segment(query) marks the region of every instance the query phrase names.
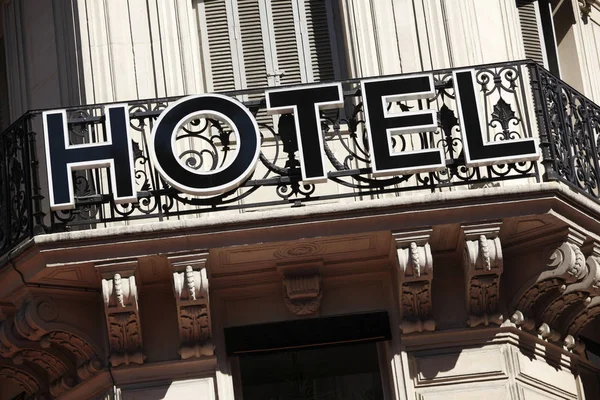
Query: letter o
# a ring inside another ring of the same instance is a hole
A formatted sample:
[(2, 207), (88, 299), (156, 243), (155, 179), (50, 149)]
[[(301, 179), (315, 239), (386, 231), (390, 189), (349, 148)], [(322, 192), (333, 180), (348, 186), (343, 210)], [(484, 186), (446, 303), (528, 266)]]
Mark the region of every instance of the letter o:
[[(187, 97), (172, 104), (162, 112), (152, 130), (150, 143), (152, 159), (156, 168), (160, 174), (168, 183), (182, 192), (194, 195), (207, 196), (217, 195), (239, 187), (254, 171), (260, 152), (260, 133), (256, 120), (245, 106), (235, 99), (217, 94), (207, 94)], [(234, 159), (226, 166), (213, 171), (194, 171), (181, 165), (177, 159), (175, 151), (175, 136), (180, 126), (195, 115), (211, 116), (228, 122), (237, 138), (237, 153)]]

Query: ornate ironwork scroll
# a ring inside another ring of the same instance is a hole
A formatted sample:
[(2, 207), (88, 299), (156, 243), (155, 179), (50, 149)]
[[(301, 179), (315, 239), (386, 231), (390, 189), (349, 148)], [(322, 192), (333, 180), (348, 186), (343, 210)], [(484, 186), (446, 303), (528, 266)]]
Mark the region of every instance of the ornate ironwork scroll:
[[(379, 178), (373, 178), (359, 80), (343, 81), (345, 108), (321, 112), (321, 121), (328, 180), (327, 184), (302, 184), (295, 128), (292, 115), (265, 116), (264, 89), (227, 93), (244, 102), (259, 121), (262, 143), (259, 163), (255, 171), (240, 188), (211, 198), (199, 197), (182, 193), (162, 180), (149, 155), (149, 136), (158, 116), (175, 98), (129, 102), (130, 125), (138, 203), (115, 204), (108, 175), (103, 169), (74, 172), (75, 209), (51, 212), (47, 199), (41, 198), (48, 183), (36, 160), (44, 160), (41, 142), (41, 112), (29, 112), (0, 135), (0, 245), (2, 254), (37, 232), (56, 232), (68, 230), (90, 229), (142, 219), (157, 221), (197, 217), (209, 212), (279, 206), (297, 206), (345, 198), (364, 199), (398, 196), (407, 191), (441, 192), (456, 187), (475, 188), (498, 185), (503, 181), (515, 179), (541, 180), (537, 163), (531, 162), (475, 167), (465, 167), (451, 70), (434, 71), (435, 96), (427, 99), (388, 103), (390, 110), (401, 112), (429, 109), (437, 110), (438, 128), (431, 132), (394, 135), (392, 144), (396, 152), (436, 148), (443, 149), (447, 167), (439, 171)], [(545, 71), (528, 62), (512, 62), (473, 67), (482, 107), (483, 123), (488, 141), (508, 140), (536, 136), (531, 117), (545, 118), (542, 131), (549, 139), (542, 141), (549, 180), (556, 175), (594, 198), (598, 197), (598, 126), (600, 108)], [(236, 136), (227, 122), (214, 117), (199, 115), (185, 123), (176, 134), (175, 143), (180, 163), (190, 169), (210, 171), (226, 166), (238, 151)], [(102, 142), (107, 138), (102, 105), (71, 107), (67, 112), (70, 141), (74, 144)], [(533, 87), (536, 109), (531, 109)]]

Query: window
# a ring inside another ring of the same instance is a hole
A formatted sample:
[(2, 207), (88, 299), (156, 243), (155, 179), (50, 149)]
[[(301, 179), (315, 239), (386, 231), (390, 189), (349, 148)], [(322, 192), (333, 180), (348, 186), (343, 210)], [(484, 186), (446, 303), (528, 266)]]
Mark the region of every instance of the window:
[(556, 75), (559, 75), (559, 71), (557, 54), (554, 36), (554, 29), (549, 5), (546, 0), (516, 0), (518, 10), (525, 53), (526, 57), (532, 59), (548, 69)]
[(198, 4), (200, 32), (207, 87), (208, 91), (223, 91), (333, 80), (341, 77), (340, 62), (334, 33), (335, 17), (334, 2), (323, 0), (201, 0)]
[(526, 57), (533, 59), (577, 89), (583, 92), (583, 84), (582, 80), (574, 28), (576, 23), (576, 18), (571, 0), (516, 0), (518, 9), (525, 53)]
[(361, 314), (353, 314), (293, 320), (224, 328), (226, 352), (231, 357), (236, 385), (236, 399), (251, 400), (294, 400), (298, 399), (323, 400), (382, 400), (390, 398), (389, 387), (389, 349), (384, 342), (392, 339), (388, 314), (385, 310)]
[(261, 400), (265, 399), (282, 400), (339, 400), (384, 400), (384, 395), (376, 343), (361, 344), (329, 347), (314, 349), (263, 354), (240, 357), (239, 366), (241, 377), (241, 397), (245, 400)]

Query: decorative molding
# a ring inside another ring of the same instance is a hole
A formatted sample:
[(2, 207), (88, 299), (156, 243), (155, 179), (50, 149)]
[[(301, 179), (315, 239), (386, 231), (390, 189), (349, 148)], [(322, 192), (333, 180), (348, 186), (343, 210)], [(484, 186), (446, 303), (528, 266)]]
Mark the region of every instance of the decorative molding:
[(397, 270), (401, 319), (400, 328), (403, 334), (407, 334), (415, 332), (434, 331), (436, 326), (432, 313), (431, 284), (433, 277), (433, 260), (430, 246), (428, 242), (431, 235), (432, 229), (425, 229), (411, 232), (392, 232), (392, 238), (395, 243), (397, 264)]
[(581, 247), (586, 239), (584, 235), (570, 228), (567, 228), (565, 241), (560, 242), (553, 251), (550, 257), (550, 261), (547, 265), (548, 268), (525, 284), (519, 293), (514, 297), (513, 301), (512, 308), (520, 310), (526, 315), (532, 318), (538, 318), (537, 312), (544, 305), (559, 297), (562, 293), (566, 291), (568, 285), (582, 280), (588, 274), (586, 264), (585, 257), (581, 251)]
[[(55, 345), (73, 354), (77, 367), (98, 358), (99, 350), (93, 346), (92, 341), (75, 327), (60, 322), (59, 310), (50, 298), (40, 297), (29, 300), (21, 306), (14, 317), (13, 323), (14, 331), (24, 338), (34, 342), (39, 342), (39, 346), (45, 350)], [(11, 340), (8, 325), (3, 325), (0, 334), (0, 350), (5, 351), (11, 351), (5, 347), (7, 342)]]
[(169, 258), (173, 271), (173, 285), (177, 308), (180, 342), (179, 353), (182, 359), (214, 355), (214, 347), (212, 339), (212, 334), (210, 313), (209, 288), (206, 266), (208, 258), (208, 252), (202, 252), (192, 255), (178, 256)]
[[(586, 324), (576, 327), (587, 319), (582, 317), (576, 325), (571, 323), (582, 315), (588, 315), (591, 321), (598, 312), (600, 312), (600, 306), (596, 312), (592, 311), (596, 306), (591, 305), (593, 301), (600, 293), (600, 243), (595, 243), (592, 249), (592, 253), (587, 259), (585, 265), (586, 269), (584, 278), (569, 285), (565, 289), (558, 298), (548, 304), (543, 311), (541, 315), (541, 320), (545, 322), (566, 334), (570, 332), (577, 332)], [(595, 300), (595, 305), (600, 300)], [(573, 329), (569, 328), (573, 325)]]
[(138, 305), (137, 288), (134, 272), (138, 262), (126, 262), (121, 264), (105, 265), (100, 270), (103, 277), (102, 286), (110, 348), (110, 361), (112, 366), (135, 364), (143, 364), (145, 357), (142, 351), (142, 337)]
[(39, 392), (42, 388), (41, 382), (37, 378), (33, 372), (26, 371), (23, 367), (16, 367), (9, 365), (4, 364), (0, 366), (0, 379), (6, 379), (12, 381), (20, 387), (25, 391), (26, 395), (31, 396)]
[(499, 236), (501, 222), (491, 222), (483, 224), (463, 225), (462, 228), (464, 233), (465, 243), (463, 257), (463, 267), (465, 272), (467, 308), (469, 315), (467, 323), (471, 328), (481, 325), (487, 326), (491, 324), (502, 325), (503, 317), (499, 312), (499, 287), (500, 277), (503, 271), (503, 261), (502, 248)]
[(510, 318), (504, 320), (501, 325), (503, 327), (509, 327), (521, 329), (528, 331), (533, 331), (535, 327), (535, 322), (529, 319), (525, 318), (524, 314), (521, 311), (517, 310), (512, 315)]
[(4, 358), (10, 359), (11, 358), (21, 350), (14, 342), (11, 337), (10, 330), (10, 326), (9, 321), (5, 320), (6, 321), (0, 322), (0, 356)]
[(284, 288), (284, 302), (289, 311), (299, 316), (311, 315), (315, 313), (319, 310), (323, 293), (322, 292), (320, 271), (323, 265), (322, 261), (291, 264), (281, 264), (277, 267), (282, 276), (282, 280)]

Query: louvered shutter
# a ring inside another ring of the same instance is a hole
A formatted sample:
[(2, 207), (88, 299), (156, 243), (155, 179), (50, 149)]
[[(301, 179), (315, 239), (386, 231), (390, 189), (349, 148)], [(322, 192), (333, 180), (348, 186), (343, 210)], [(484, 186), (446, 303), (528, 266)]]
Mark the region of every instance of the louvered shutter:
[(544, 52), (543, 38), (540, 26), (539, 15), (536, 8), (538, 6), (537, 1), (527, 0), (516, 0), (519, 16), (523, 42), (526, 57), (532, 59), (537, 62), (542, 66), (546, 66)]
[(334, 67), (326, 5), (326, 0), (203, 0), (204, 20), (200, 22), (205, 25), (205, 42), (208, 49), (208, 58), (206, 62), (210, 67), (211, 76), (209, 88), (214, 91), (220, 91), (323, 81), (335, 79)]
[(226, 4), (226, 0), (204, 0), (204, 21), (200, 22), (206, 24), (206, 31), (211, 78), (210, 90), (215, 91), (224, 91), (236, 89), (234, 66), (232, 55), (232, 39), (230, 35), (230, 27), (234, 25), (229, 19)]
[(238, 22), (240, 29), (244, 75), (245, 76), (243, 88), (256, 88), (268, 86), (268, 79), (266, 63), (265, 47), (262, 30), (263, 26), (260, 9), (259, 0), (237, 0)]
[(294, 14), (294, 10), (292, 0), (271, 0), (271, 12), (272, 24), (275, 42), (275, 55), (277, 71), (280, 77), (280, 84), (284, 85), (300, 83), (307, 80), (302, 76), (306, 76), (305, 71), (302, 71), (299, 49), (299, 40), (300, 36), (298, 33), (299, 28), (296, 23), (297, 19)]
[[(237, 0), (237, 21), (240, 31), (243, 75), (242, 89), (260, 88), (269, 86), (267, 69), (266, 46), (264, 39), (265, 32), (262, 31), (266, 26), (261, 8), (260, 0)], [(256, 117), (259, 124), (267, 124), (272, 123), (272, 117), (268, 116), (263, 108)], [(246, 95), (245, 99), (250, 101), (262, 99), (263, 95), (262, 93)]]
[(304, 3), (306, 19), (306, 38), (308, 51), (306, 55), (307, 66), (310, 70), (311, 81), (330, 81), (335, 79), (328, 20), (325, 0), (300, 0)]

